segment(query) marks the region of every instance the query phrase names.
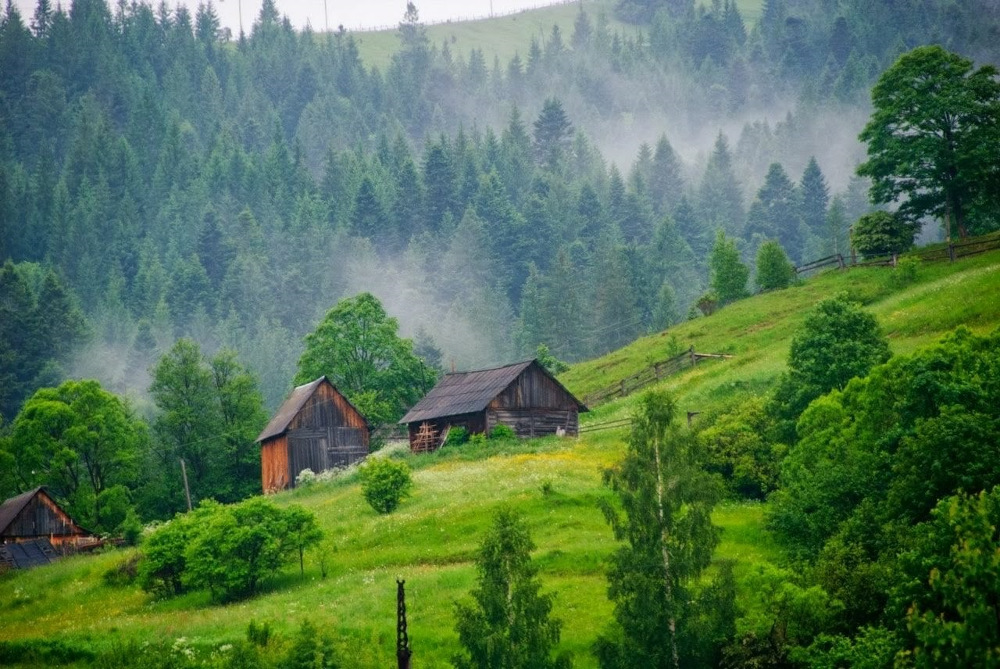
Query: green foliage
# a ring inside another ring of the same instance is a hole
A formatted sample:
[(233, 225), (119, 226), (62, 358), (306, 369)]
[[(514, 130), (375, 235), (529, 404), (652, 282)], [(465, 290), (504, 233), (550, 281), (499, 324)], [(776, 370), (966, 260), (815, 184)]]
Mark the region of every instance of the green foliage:
[(482, 433), (477, 433), (470, 435), (468, 442), (470, 446), (479, 447), (485, 446), (487, 440), (487, 436)]
[(535, 353), (535, 357), (541, 366), (545, 368), (550, 374), (557, 375), (569, 369), (569, 366), (556, 358), (545, 344), (539, 344)]
[(138, 578), (141, 554), (136, 552), (129, 555), (123, 558), (103, 573), (102, 579), (105, 584), (114, 587), (119, 587), (128, 586), (134, 584)]
[(0, 443), (0, 450), (9, 452), (17, 487), (24, 489), (40, 485), (48, 486), (51, 492), (83, 526), (94, 531), (115, 531), (123, 520), (129, 507), (129, 489), (136, 487), (141, 456), (146, 449), (148, 436), (145, 424), (134, 416), (129, 406), (116, 396), (104, 390), (96, 380), (66, 381), (57, 388), (41, 388), (26, 402), (14, 422), (9, 440)]
[(908, 574), (913, 577), (896, 596), (910, 594), (914, 600), (907, 612), (907, 625), (913, 637), (913, 647), (906, 655), (915, 667), (948, 667), (991, 666), (1000, 661), (996, 640), (1000, 637), (1000, 619), (997, 614), (1000, 598), (1000, 552), (998, 548), (1000, 520), (1000, 485), (977, 495), (960, 494), (942, 499), (933, 510), (931, 520), (924, 525), (922, 545), (904, 557)]
[(380, 457), (370, 457), (359, 469), (363, 495), (371, 507), (380, 514), (390, 514), (408, 494), (412, 486), (412, 481), (409, 467), (407, 463)]
[(758, 247), (756, 259), (756, 282), (760, 291), (777, 290), (787, 288), (795, 277), (795, 269), (789, 260), (784, 250), (777, 241), (766, 241)]
[[(1000, 138), (1000, 83), (995, 66), (987, 65), (975, 70), (971, 61), (935, 45), (919, 47), (902, 55), (879, 79), (872, 91), (873, 115), (859, 137), (868, 144), (868, 160), (857, 168), (858, 174), (872, 178), (871, 200), (876, 203), (890, 203), (902, 200), (898, 209), (903, 217), (914, 222), (926, 216), (936, 216), (944, 220), (964, 237), (976, 221), (977, 206), (994, 198), (984, 195), (995, 187), (998, 158), (986, 149)], [(983, 220), (994, 218), (987, 213)]]
[(749, 269), (740, 260), (740, 256), (734, 240), (726, 237), (725, 233), (720, 230), (717, 234), (709, 260), (712, 290), (718, 298), (720, 306), (748, 296), (747, 283), (749, 276)]
[(267, 420), (256, 380), (237, 360), (233, 352), (224, 350), (211, 359), (204, 357), (197, 342), (182, 338), (158, 361), (152, 372), (153, 377), (150, 392), (160, 412), (153, 425), (157, 446), (148, 465), (156, 471), (140, 496), (140, 505), (146, 514), (162, 517), (185, 507), (179, 459), (184, 459), (193, 501), (212, 498), (225, 502), (235, 501), (260, 491), (260, 454), (255, 438)]
[(246, 630), (246, 638), (249, 643), (261, 648), (267, 647), (271, 638), (272, 634), (270, 623), (266, 621), (259, 623), (255, 620), (251, 620), (248, 624)]
[(912, 247), (914, 238), (919, 229), (919, 222), (911, 222), (894, 213), (883, 211), (876, 211), (861, 217), (852, 227), (852, 242), (856, 251), (866, 258), (876, 258), (904, 252)]
[(892, 276), (892, 282), (896, 287), (901, 288), (911, 285), (917, 282), (919, 278), (921, 262), (918, 258), (910, 257), (905, 257), (898, 260), (895, 270)]
[(367, 292), (342, 300), (329, 311), (314, 331), (306, 336), (306, 347), (299, 360), (296, 383), (306, 383), (324, 375), (365, 413), (367, 420), (377, 425), (397, 420), (407, 407), (411, 406), (436, 382), (436, 372), (414, 354), (412, 341), (398, 337), (398, 321), (388, 316), (378, 299)]
[(449, 430), (448, 435), (445, 441), (444, 446), (448, 447), (453, 446), (459, 446), (468, 442), (470, 436), (467, 428), (459, 426), (457, 427), (453, 427)]
[(520, 667), (561, 668), (571, 666), (570, 657), (565, 653), (553, 658), (552, 651), (559, 643), (561, 622), (550, 617), (554, 594), (540, 594), (541, 586), (530, 553), (534, 546), (523, 518), (510, 509), (502, 508), (494, 515), (492, 524), (477, 553), (477, 586), (471, 593), (473, 604), (457, 603), (455, 607), (456, 629), (463, 652), (452, 659), (454, 666), (460, 669)]
[(778, 429), (778, 438), (788, 443), (794, 441), (793, 425), (807, 405), (814, 399), (831, 390), (844, 388), (852, 378), (865, 375), (871, 368), (886, 361), (890, 357), (889, 345), (876, 319), (851, 300), (846, 294), (840, 294), (816, 304), (792, 339), (788, 361), (789, 371), (778, 383), (770, 405), (772, 413), (782, 422)]
[(726, 484), (730, 494), (747, 499), (763, 499), (777, 487), (780, 462), (784, 455), (784, 446), (770, 442), (769, 436), (773, 434), (772, 419), (767, 410), (766, 400), (760, 397), (742, 399), (736, 407), (720, 415), (710, 422), (699, 421), (698, 437), (703, 441), (708, 456), (705, 468), (721, 475)]
[(288, 669), (336, 669), (341, 666), (334, 651), (332, 639), (328, 635), (320, 633), (310, 621), (304, 620), (295, 635), (282, 666)]
[(318, 543), (322, 536), (311, 513), (297, 506), (281, 509), (259, 496), (236, 505), (225, 506), (212, 502), (204, 502), (194, 511), (176, 517), (153, 532), (143, 544), (139, 573), (139, 581), (144, 590), (165, 595), (177, 594), (188, 589), (207, 589), (216, 601), (227, 601), (257, 594), (263, 582), (298, 553), (301, 562), (302, 550)]
[(509, 426), (502, 424), (498, 424), (491, 429), (488, 438), (492, 440), (513, 440), (517, 438), (514, 429)]
[(614, 468), (606, 471), (603, 478), (618, 500), (617, 507), (607, 503), (602, 507), (620, 545), (610, 558), (607, 574), (609, 598), (615, 603), (615, 621), (598, 640), (594, 648), (602, 667), (638, 666), (655, 667), (680, 666), (680, 654), (688, 645), (679, 633), (686, 629), (686, 619), (697, 610), (689, 605), (689, 587), (709, 564), (718, 539), (718, 529), (712, 525), (710, 514), (718, 496), (718, 482), (702, 469), (705, 457), (698, 440), (674, 425), (675, 403), (666, 393), (653, 391), (643, 395), (633, 421), (625, 458)]

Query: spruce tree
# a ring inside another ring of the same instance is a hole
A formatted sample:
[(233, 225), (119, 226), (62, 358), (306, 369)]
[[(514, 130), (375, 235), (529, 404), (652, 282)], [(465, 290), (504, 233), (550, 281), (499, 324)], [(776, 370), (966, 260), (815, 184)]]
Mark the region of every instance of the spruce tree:
[(741, 262), (739, 252), (733, 239), (729, 238), (720, 230), (717, 234), (715, 243), (712, 250), (709, 262), (710, 270), (710, 282), (720, 304), (723, 305), (748, 296), (747, 283), (749, 276), (749, 270), (745, 264)]

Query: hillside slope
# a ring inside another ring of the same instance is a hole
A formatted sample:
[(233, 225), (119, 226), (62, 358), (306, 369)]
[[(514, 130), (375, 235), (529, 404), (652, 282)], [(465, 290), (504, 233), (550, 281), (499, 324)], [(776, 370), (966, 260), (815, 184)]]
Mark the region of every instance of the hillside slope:
[[(201, 657), (241, 636), (250, 620), (268, 621), (280, 635), (288, 634), (305, 618), (335, 634), (341, 654), (357, 667), (390, 666), (394, 647), (395, 578), (406, 578), (415, 667), (445, 667), (456, 650), (452, 602), (465, 597), (474, 580), (473, 555), (494, 507), (503, 502), (525, 513), (537, 544), (535, 555), (545, 589), (558, 593), (554, 613), (564, 621), (563, 647), (574, 652), (577, 666), (596, 666), (588, 648), (610, 617), (602, 564), (614, 543), (595, 502), (605, 493), (600, 483), (601, 471), (622, 455), (622, 430), (590, 433), (577, 440), (543, 439), (501, 446), (449, 449), (428, 455), (405, 456), (416, 470), (414, 496), (391, 516), (377, 516), (363, 501), (355, 478), (350, 477), (274, 496), (279, 504), (299, 503), (317, 513), (333, 550), (329, 577), (322, 579), (315, 555), (308, 559), (304, 578), (291, 568), (273, 583), (273, 590), (252, 600), (225, 606), (211, 605), (202, 592), (156, 602), (136, 588), (105, 586), (101, 574), (123, 559), (123, 551), (76, 559), (0, 579), (1, 640), (59, 639), (71, 645), (101, 650), (119, 641), (185, 638)], [(692, 343), (699, 351), (732, 352), (736, 358), (697, 366), (663, 383), (677, 393), (682, 409), (712, 408), (745, 389), (763, 389), (782, 368), (791, 336), (807, 309), (818, 300), (844, 290), (863, 301), (885, 326), (896, 352), (910, 351), (961, 323), (982, 332), (1000, 325), (1000, 252), (958, 262), (923, 266), (916, 284), (897, 289), (887, 269), (860, 269), (824, 275), (784, 291), (755, 297), (642, 340), (603, 358), (575, 366), (562, 377), (572, 390), (584, 394), (662, 358), (673, 336), (684, 347)], [(725, 529), (717, 557), (737, 560), (737, 574), (760, 560), (780, 561), (781, 554), (762, 529), (762, 506), (729, 503), (716, 510), (715, 521)], [(626, 413), (637, 394), (602, 407), (583, 418), (584, 427)]]

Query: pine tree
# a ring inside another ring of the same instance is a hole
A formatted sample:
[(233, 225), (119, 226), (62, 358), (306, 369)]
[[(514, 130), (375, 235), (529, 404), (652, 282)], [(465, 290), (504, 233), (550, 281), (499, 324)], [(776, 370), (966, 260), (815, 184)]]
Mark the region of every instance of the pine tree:
[(456, 177), (454, 167), (443, 140), (428, 145), (425, 154), (423, 171), (426, 213), (426, 222), (431, 230), (438, 230), (447, 213), (454, 215), (454, 209), (456, 185)]
[(561, 102), (555, 98), (548, 98), (545, 102), (537, 120), (534, 124), (534, 146), (536, 158), (539, 164), (554, 170), (560, 166), (569, 152), (573, 132), (571, 124), (564, 110)]
[(768, 237), (776, 237), (783, 248), (787, 249), (790, 257), (796, 261), (800, 260), (804, 244), (802, 225), (795, 187), (779, 163), (772, 163), (765, 178), (765, 182), (758, 192), (754, 205), (753, 218), (748, 217), (748, 226), (745, 232), (745, 238), (757, 245)]
[(660, 214), (672, 211), (679, 204), (683, 194), (684, 186), (680, 162), (677, 156), (665, 135), (661, 135), (657, 143), (651, 167), (650, 182), (650, 189), (652, 200), (656, 209)]
[(803, 223), (811, 235), (824, 236), (824, 230), (826, 223), (827, 208), (829, 203), (829, 190), (824, 177), (814, 157), (811, 157), (801, 179), (799, 190), (801, 197), (801, 210), (800, 215)]
[(698, 192), (698, 210), (705, 227), (710, 230), (723, 230), (732, 235), (739, 234), (743, 230), (744, 218), (742, 195), (732, 167), (732, 158), (726, 138), (720, 133), (717, 138)]

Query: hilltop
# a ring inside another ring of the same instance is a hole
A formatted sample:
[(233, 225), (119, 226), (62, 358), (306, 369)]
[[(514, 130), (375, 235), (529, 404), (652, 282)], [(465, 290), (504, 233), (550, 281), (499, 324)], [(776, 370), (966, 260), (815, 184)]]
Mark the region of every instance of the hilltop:
[[(499, 446), (465, 447), (419, 456), (403, 455), (415, 469), (415, 495), (394, 514), (379, 517), (364, 503), (353, 475), (274, 496), (278, 504), (298, 503), (315, 512), (331, 543), (330, 574), (323, 580), (315, 554), (308, 560), (304, 579), (291, 569), (276, 579), (270, 592), (251, 600), (226, 606), (212, 606), (203, 592), (155, 602), (137, 588), (104, 585), (101, 574), (129, 556), (128, 550), (69, 559), (53, 566), (5, 576), (0, 583), (0, 606), (5, 612), (0, 638), (3, 642), (59, 639), (71, 647), (102, 650), (119, 641), (184, 638), (196, 652), (206, 653), (241, 636), (250, 620), (269, 621), (279, 634), (291, 632), (304, 618), (335, 634), (343, 657), (351, 657), (355, 666), (388, 666), (394, 648), (394, 578), (406, 578), (413, 649), (421, 667), (445, 667), (457, 644), (453, 628), (453, 601), (465, 597), (474, 579), (473, 554), (494, 507), (504, 502), (526, 514), (535, 539), (544, 588), (558, 593), (554, 613), (564, 621), (563, 647), (574, 652), (578, 666), (595, 666), (588, 647), (611, 615), (601, 563), (613, 547), (611, 534), (595, 504), (603, 494), (600, 472), (621, 456), (623, 430), (590, 432), (577, 440), (541, 439)], [(744, 392), (764, 391), (782, 369), (792, 334), (812, 303), (845, 290), (879, 319), (897, 353), (911, 351), (961, 324), (983, 333), (1000, 325), (1000, 251), (953, 263), (924, 264), (914, 284), (895, 286), (891, 269), (861, 268), (824, 274), (782, 291), (756, 296), (636, 342), (604, 357), (574, 366), (560, 378), (580, 395), (632, 373), (682, 346), (735, 355), (730, 361), (705, 363), (665, 381), (685, 410), (716, 408)], [(714, 521), (725, 530), (716, 557), (736, 560), (738, 576), (757, 561), (781, 562), (782, 554), (762, 528), (763, 506), (729, 502), (717, 508)], [(582, 419), (583, 428), (626, 414), (636, 395), (600, 407)]]
[[(606, 19), (610, 30), (632, 35), (638, 32), (637, 27), (623, 23), (614, 16), (615, 0), (579, 0), (535, 8), (495, 17), (453, 21), (428, 25), (425, 30), (430, 43), (438, 47), (446, 42), (454, 57), (467, 58), (471, 49), (481, 49), (488, 65), (492, 65), (494, 57), (498, 57), (503, 66), (517, 53), (525, 60), (533, 37), (543, 44), (551, 34), (553, 26), (558, 26), (565, 40), (572, 34), (574, 22), (582, 8), (596, 21), (602, 14)], [(369, 67), (374, 66), (384, 70), (390, 62), (392, 57), (401, 47), (397, 29), (391, 27), (378, 30), (363, 31), (354, 33), (362, 61)], [(740, 0), (736, 3), (749, 27), (760, 17), (762, 4), (761, 0)], [(711, 4), (702, 0), (701, 5)]]

